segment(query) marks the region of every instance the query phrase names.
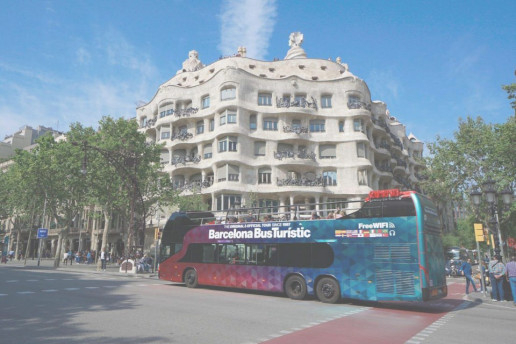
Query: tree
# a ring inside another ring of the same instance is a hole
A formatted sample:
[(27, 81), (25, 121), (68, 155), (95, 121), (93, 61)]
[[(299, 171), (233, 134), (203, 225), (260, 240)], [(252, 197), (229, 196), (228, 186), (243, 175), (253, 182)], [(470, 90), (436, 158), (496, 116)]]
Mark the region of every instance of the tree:
[(139, 132), (137, 123), (133, 121), (128, 121), (122, 118), (116, 119), (109, 117), (103, 117), (99, 123), (99, 129), (90, 141), (83, 142), (83, 148), (88, 154), (88, 182), (91, 186), (90, 194), (94, 203), (102, 206), (105, 222), (105, 227), (103, 231), (101, 247), (106, 248), (110, 226), (110, 219), (116, 211), (129, 214), (129, 224), (127, 242), (128, 249), (135, 244), (143, 244), (146, 219), (150, 214), (148, 211), (149, 203), (154, 202), (159, 199), (162, 189), (157, 187), (157, 181), (160, 177), (159, 170), (159, 157), (161, 146), (154, 143), (148, 143), (144, 134)]
[[(454, 134), (452, 139), (445, 139), (437, 137), (435, 142), (427, 145), (430, 154), (425, 160), (426, 170), (422, 171), (426, 178), (420, 183), (423, 190), (433, 198), (448, 206), (454, 204), (464, 209), (468, 209), (472, 212), (469, 202), (469, 194), (475, 186), (480, 186), (485, 181), (490, 178), (494, 179), (500, 191), (507, 187), (514, 189), (516, 185), (516, 146), (515, 142), (516, 134), (516, 115), (512, 115), (505, 123), (495, 124), (486, 123), (480, 116), (475, 119), (468, 117), (464, 120), (459, 119), (459, 128)], [(503, 232), (509, 233), (515, 227), (512, 226), (515, 210), (513, 204), (513, 209), (501, 224)], [(516, 89), (514, 84), (508, 88), (513, 96)], [(483, 222), (487, 223), (489, 219), (485, 218)]]

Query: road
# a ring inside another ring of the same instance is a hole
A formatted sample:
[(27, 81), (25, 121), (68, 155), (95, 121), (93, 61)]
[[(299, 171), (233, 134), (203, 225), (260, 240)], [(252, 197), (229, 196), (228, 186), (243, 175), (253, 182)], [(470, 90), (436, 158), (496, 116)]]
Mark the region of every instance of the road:
[(228, 343), (245, 344), (266, 342), (270, 344), (323, 342), (328, 343), (482, 343), (495, 342), (506, 343), (513, 334), (511, 326), (516, 319), (516, 308), (507, 302), (497, 304), (463, 300), (464, 286), (461, 279), (449, 283), (450, 295), (446, 299), (425, 303), (342, 303), (334, 305), (323, 304), (315, 300), (294, 301), (280, 295), (251, 292), (237, 292), (216, 288), (189, 289), (181, 285), (150, 278), (131, 278), (115, 273), (99, 273), (91, 270), (75, 271), (15, 267), (2, 265), (0, 269), (0, 343)]

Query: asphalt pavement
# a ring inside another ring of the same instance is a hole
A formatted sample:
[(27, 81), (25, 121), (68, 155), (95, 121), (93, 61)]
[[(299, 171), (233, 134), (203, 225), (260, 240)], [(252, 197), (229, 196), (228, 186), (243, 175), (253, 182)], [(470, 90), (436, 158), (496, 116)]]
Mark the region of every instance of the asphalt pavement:
[(0, 266), (9, 266), (18, 268), (37, 269), (47, 270), (52, 269), (71, 272), (83, 272), (103, 274), (122, 276), (141, 278), (153, 278), (158, 279), (157, 273), (139, 273), (135, 274), (130, 272), (120, 271), (120, 265), (113, 263), (108, 263), (106, 266), (106, 271), (100, 271), (98, 268), (96, 263), (88, 264), (75, 262), (72, 264), (68, 263), (66, 266), (61, 260), (59, 267), (55, 268), (54, 265), (54, 258), (49, 258), (41, 259), (38, 267), (38, 258), (33, 259), (29, 258), (26, 260), (15, 260), (9, 261), (5, 264), (0, 264)]

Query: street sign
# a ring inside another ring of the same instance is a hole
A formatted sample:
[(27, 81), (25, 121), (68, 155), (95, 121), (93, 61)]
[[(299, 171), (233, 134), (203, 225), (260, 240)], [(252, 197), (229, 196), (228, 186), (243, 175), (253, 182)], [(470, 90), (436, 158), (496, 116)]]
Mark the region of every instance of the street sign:
[(38, 239), (47, 238), (48, 236), (48, 229), (44, 228), (39, 228), (37, 231), (37, 237)]

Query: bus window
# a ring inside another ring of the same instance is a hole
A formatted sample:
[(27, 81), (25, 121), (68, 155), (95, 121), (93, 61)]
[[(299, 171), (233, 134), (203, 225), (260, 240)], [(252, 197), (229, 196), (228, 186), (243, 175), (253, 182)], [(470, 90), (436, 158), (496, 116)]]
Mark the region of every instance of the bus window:
[(203, 247), (203, 255), (202, 262), (205, 263), (216, 263), (217, 261), (217, 257), (216, 253), (217, 251), (216, 244), (204, 244)]
[(317, 268), (326, 268), (332, 265), (334, 260), (334, 254), (333, 250), (330, 245), (326, 244), (312, 244), (312, 267)]
[(383, 201), (383, 217), (397, 217), (412, 216), (416, 216), (415, 206), (411, 198), (403, 198), (399, 200), (387, 200)]
[(266, 245), (265, 250), (265, 262), (264, 260), (265, 265), (272, 266), (277, 266), (278, 264), (278, 245), (274, 244), (268, 244), (270, 245)]
[(246, 264), (255, 265), (267, 265), (265, 264), (265, 260), (264, 249), (265, 245), (261, 244), (251, 244), (246, 246)]
[(244, 264), (245, 262), (245, 245), (243, 244), (228, 244), (226, 248), (226, 252), (225, 261), (230, 263), (228, 264)]
[(372, 202), (366, 202), (359, 210), (344, 217), (342, 218), (365, 218), (382, 217), (382, 202), (378, 201), (374, 201)]

